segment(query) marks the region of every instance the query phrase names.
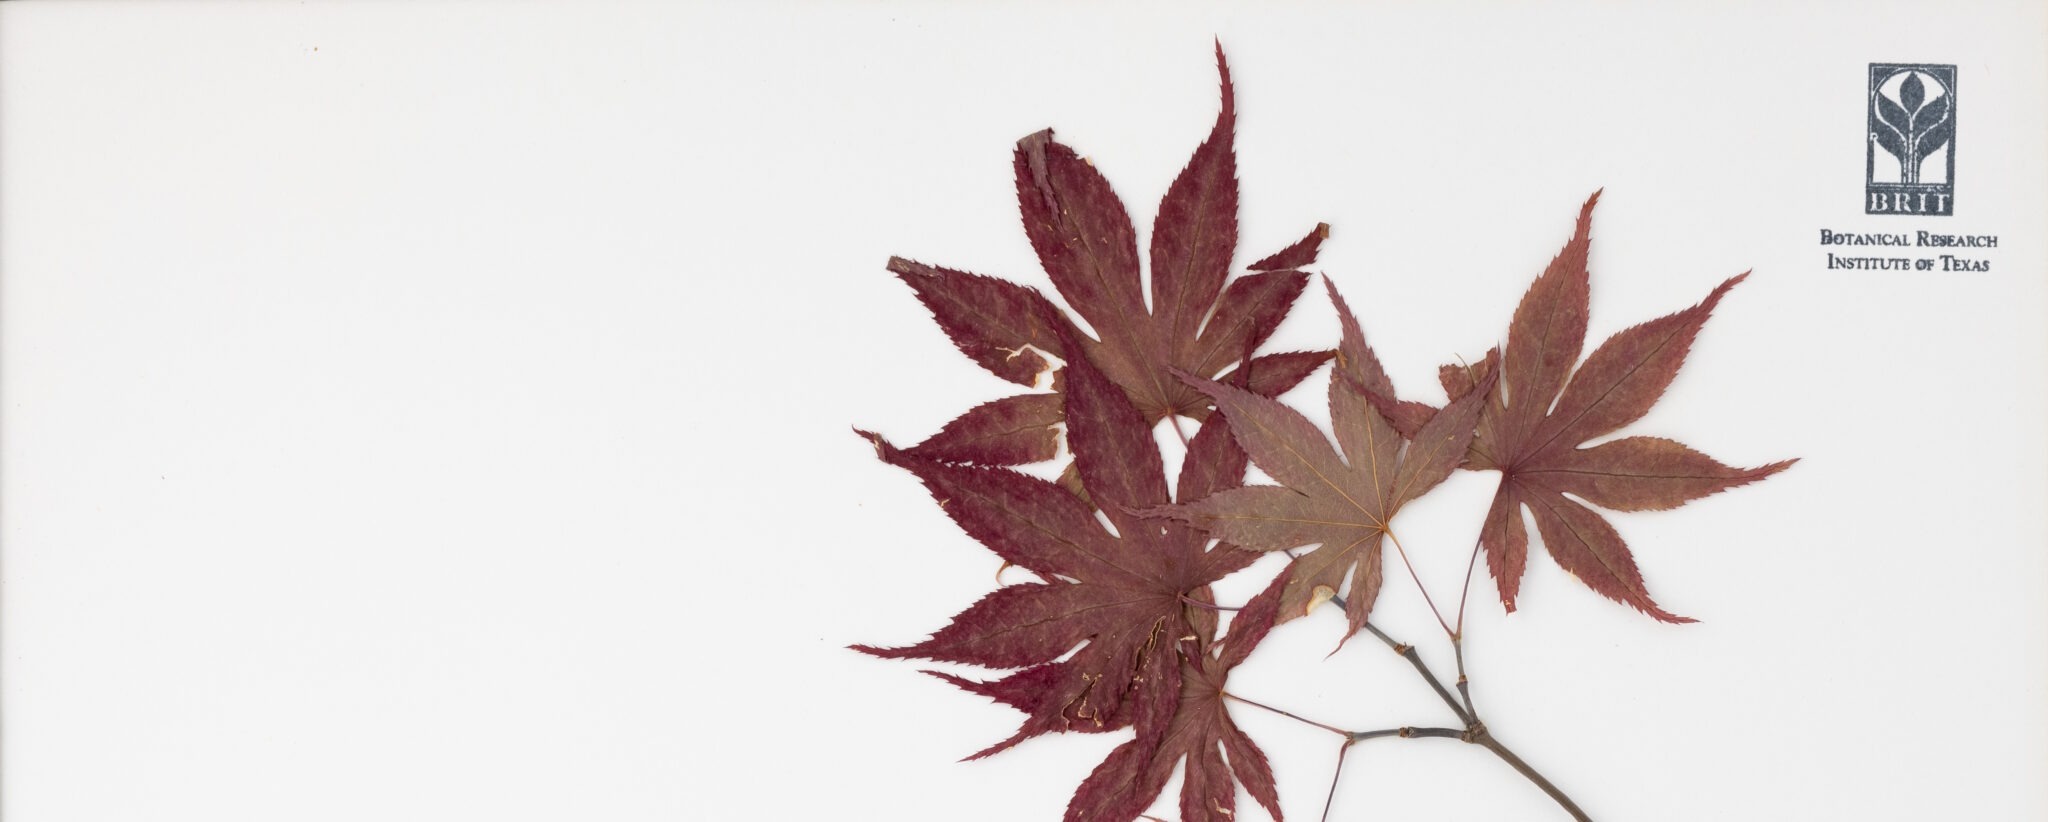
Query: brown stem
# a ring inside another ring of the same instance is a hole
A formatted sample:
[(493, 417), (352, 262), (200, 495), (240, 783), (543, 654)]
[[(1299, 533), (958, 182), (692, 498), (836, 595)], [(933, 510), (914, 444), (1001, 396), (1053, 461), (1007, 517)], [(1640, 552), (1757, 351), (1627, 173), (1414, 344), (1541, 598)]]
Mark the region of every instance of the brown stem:
[(1234, 612), (1240, 610), (1240, 606), (1223, 606), (1216, 604), (1199, 601), (1190, 597), (1185, 594), (1181, 594), (1179, 598), (1182, 603), (1208, 610), (1221, 612), (1225, 611)]
[(1422, 595), (1425, 602), (1447, 635), (1455, 637), (1456, 632), (1445, 619), (1441, 610), (1437, 608), (1428, 590), (1421, 581), (1399, 540), (1392, 532), (1383, 530), (1387, 539), (1392, 542), (1410, 577)]
[(1452, 729), (1436, 728), (1417, 728), (1405, 727), (1361, 732), (1349, 732), (1347, 740), (1340, 749), (1337, 765), (1333, 772), (1332, 783), (1326, 795), (1326, 802), (1322, 817), (1323, 822), (1327, 822), (1346, 757), (1352, 746), (1361, 741), (1378, 738), (1391, 737), (1409, 738), (1423, 736), (1445, 736), (1456, 738), (1461, 732)]
[(1539, 772), (1493, 737), (1483, 724), (1473, 721), (1464, 729), (1407, 726), (1369, 731), (1348, 731), (1226, 692), (1225, 698), (1280, 715), (1345, 737), (1326, 802), (1323, 818), (1327, 820), (1346, 755), (1353, 744), (1366, 740), (1391, 737), (1404, 738), (1439, 738), (1456, 739), (1488, 749), (1541, 789), (1579, 822), (1590, 822), (1590, 818), (1571, 799)]
[(1295, 720), (1348, 738), (1352, 736), (1351, 732), (1326, 724), (1310, 720), (1290, 712), (1270, 706), (1226, 692), (1223, 692), (1225, 698), (1281, 715)]
[[(1469, 727), (1477, 722), (1476, 716), (1451, 693), (1421, 659), (1413, 646), (1398, 642), (1369, 622), (1365, 622), (1362, 627), (1408, 661), (1461, 721)], [(1328, 601), (1335, 605), (1340, 613), (1346, 611), (1348, 607), (1344, 597), (1334, 596)], [(1293, 557), (1293, 553), (1289, 550), (1286, 555)], [(1452, 634), (1455, 643), (1458, 635)]]
[[(1469, 704), (1469, 691), (1463, 671), (1461, 636), (1453, 632), (1452, 638), (1459, 668), (1458, 688), (1466, 697), (1462, 704), (1421, 659), (1413, 646), (1398, 642), (1368, 621), (1362, 627), (1408, 661), (1465, 726), (1465, 730), (1409, 727), (1363, 732), (1349, 732), (1299, 717), (1293, 714), (1226, 694), (1230, 697), (1348, 737), (1343, 752), (1348, 752), (1350, 745), (1366, 739), (1389, 737), (1412, 738), (1453, 738), (1486, 748), (1542, 790), (1578, 822), (1590, 822), (1590, 818), (1569, 796), (1491, 735)], [(1340, 596), (1331, 599), (1341, 612), (1347, 605)], [(1334, 798), (1335, 784), (1334, 778), (1330, 796)], [(1339, 772), (1344, 761), (1340, 751)], [(1325, 820), (1330, 809), (1326, 799)]]
[(1335, 792), (1340, 779), (1346, 755), (1352, 746), (1357, 740), (1355, 736), (1347, 740), (1340, 749), (1336, 767), (1333, 772), (1332, 782), (1326, 796), (1326, 801), (1322, 816), (1322, 822), (1328, 822), (1330, 810), (1333, 806)]
[[(1414, 647), (1394, 640), (1368, 621), (1362, 627), (1408, 661), (1461, 721), (1469, 726), (1477, 720), (1443, 684), (1421, 659)], [(1332, 602), (1341, 610), (1346, 606), (1341, 598), (1332, 598)]]
[(1518, 756), (1495, 739), (1481, 726), (1467, 741), (1477, 744), (1488, 749), (1545, 792), (1578, 822), (1590, 822), (1590, 817), (1581, 809), (1560, 789)]
[(1370, 739), (1396, 737), (1405, 739), (1424, 738), (1455, 739), (1486, 748), (1514, 768), (1553, 799), (1578, 822), (1590, 822), (1590, 818), (1565, 794), (1545, 777), (1494, 738), (1482, 725), (1476, 724), (1463, 730), (1439, 727), (1403, 727), (1361, 732), (1351, 732), (1344, 746), (1340, 751), (1338, 764), (1322, 817), (1327, 820), (1333, 801), (1338, 777), (1341, 773), (1345, 757), (1352, 745)]
[(1188, 446), (1190, 441), (1181, 425), (1177, 414), (1168, 414), (1167, 417), (1172, 429), (1176, 434), (1181, 444), (1184, 448)]
[(1397, 728), (1351, 733), (1351, 740), (1355, 742), (1378, 738), (1392, 737), (1407, 738), (1445, 738), (1460, 739), (1468, 732), (1456, 729), (1435, 727), (1415, 727), (1405, 726)]
[(1457, 669), (1456, 687), (1463, 701), (1466, 711), (1475, 721), (1479, 718), (1471, 698), (1464, 662), (1462, 650), (1462, 635), (1454, 635), (1452, 639)]
[(1468, 560), (1468, 567), (1461, 590), (1454, 634), (1461, 635), (1463, 630), (1463, 623), (1466, 610), (1471, 582), (1476, 566), (1476, 561), (1483, 544), (1481, 540), (1476, 539)]

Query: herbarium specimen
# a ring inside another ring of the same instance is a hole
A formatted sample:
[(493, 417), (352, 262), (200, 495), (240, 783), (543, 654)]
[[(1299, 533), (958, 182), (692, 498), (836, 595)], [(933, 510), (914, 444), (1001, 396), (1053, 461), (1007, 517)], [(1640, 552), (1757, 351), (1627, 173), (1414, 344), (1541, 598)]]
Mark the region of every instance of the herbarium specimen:
[[(1334, 351), (1259, 352), (1307, 286), (1327, 225), (1230, 277), (1238, 239), (1233, 87), (1220, 47), (1221, 113), (1158, 207), (1143, 264), (1130, 214), (1095, 167), (1044, 130), (1019, 140), (1012, 163), (1023, 225), (1050, 281), (1092, 335), (1034, 288), (896, 257), (888, 262), (965, 356), (1003, 379), (1051, 391), (1031, 391), (970, 408), (926, 440), (904, 448), (863, 430), (881, 460), (911, 472), (964, 532), (1038, 580), (996, 587), (922, 642), (900, 647), (855, 646), (877, 656), (965, 663), (1007, 672), (989, 681), (934, 674), (1025, 714), (1016, 732), (970, 757), (989, 756), (1039, 734), (1131, 732), (1073, 793), (1066, 819), (1129, 822), (1145, 812), (1177, 769), (1184, 775), (1178, 808), (1185, 822), (1235, 820), (1239, 787), (1276, 819), (1282, 818), (1274, 774), (1261, 748), (1232, 722), (1231, 704), (1284, 714), (1344, 737), (1344, 747), (1377, 737), (1447, 737), (1484, 747), (1540, 787), (1574, 818), (1588, 818), (1573, 800), (1497, 739), (1474, 708), (1463, 672), (1463, 598), (1454, 619), (1435, 614), (1457, 656), (1456, 692), (1409, 647), (1378, 630), (1371, 617), (1389, 565), (1408, 563), (1394, 523), (1401, 508), (1459, 469), (1499, 472), (1499, 484), (1468, 567), (1483, 553), (1504, 607), (1512, 612), (1530, 547), (1525, 510), (1550, 557), (1597, 593), (1660, 621), (1690, 622), (1655, 603), (1621, 534), (1589, 504), (1615, 512), (1660, 510), (1772, 475), (1792, 461), (1735, 469), (1671, 439), (1634, 435), (1584, 447), (1644, 416), (1674, 378), (1709, 314), (1743, 275), (1725, 281), (1696, 306), (1619, 331), (1581, 359), (1588, 321), (1590, 223), (1597, 193), (1581, 209), (1573, 236), (1520, 300), (1502, 346), (1439, 372), (1448, 403), (1440, 408), (1400, 398), (1335, 284), (1323, 281), (1342, 328)], [(1406, 658), (1458, 723), (1351, 732), (1233, 695), (1227, 680), (1271, 630), (1328, 603), (1346, 614), (1345, 642), (1362, 630)], [(1276, 550), (1293, 559), (1261, 592), (1237, 608), (1216, 602), (1210, 585)], [(1335, 444), (1307, 418), (1276, 398), (1329, 361), (1328, 405)], [(1165, 421), (1180, 435), (1186, 451), (1170, 487), (1153, 429)], [(1062, 431), (1072, 460), (1055, 483), (1012, 469), (1057, 458)], [(1244, 485), (1248, 464), (1280, 484)]]

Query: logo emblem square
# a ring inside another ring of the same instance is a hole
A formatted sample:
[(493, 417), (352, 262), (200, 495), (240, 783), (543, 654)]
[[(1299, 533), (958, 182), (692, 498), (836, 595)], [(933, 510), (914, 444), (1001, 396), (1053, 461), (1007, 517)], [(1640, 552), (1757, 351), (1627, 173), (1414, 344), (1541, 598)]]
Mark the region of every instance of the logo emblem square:
[(1872, 63), (1869, 67), (1867, 119), (1866, 214), (1952, 215), (1954, 203), (1957, 99), (1956, 65)]

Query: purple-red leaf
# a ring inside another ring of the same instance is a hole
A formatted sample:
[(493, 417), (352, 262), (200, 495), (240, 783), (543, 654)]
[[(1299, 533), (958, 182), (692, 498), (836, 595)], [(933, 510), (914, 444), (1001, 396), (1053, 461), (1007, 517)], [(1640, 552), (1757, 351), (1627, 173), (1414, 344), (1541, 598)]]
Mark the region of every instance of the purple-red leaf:
[(1747, 273), (1731, 278), (1715, 288), (1703, 302), (1686, 310), (1617, 332), (1592, 353), (1578, 369), (1536, 432), (1532, 449), (1551, 454), (1584, 441), (1610, 433), (1644, 415), (1662, 395), (1682, 365), (1701, 326), (1728, 290), (1746, 278)]
[(1218, 381), (1226, 384), (1239, 385), (1260, 396), (1275, 397), (1293, 388), (1333, 356), (1331, 351), (1311, 351), (1307, 352), (1284, 352), (1257, 357), (1219, 377)]
[(1066, 694), (1066, 685), (1075, 679), (1071, 668), (1073, 661), (1067, 660), (1029, 667), (995, 680), (977, 681), (938, 671), (924, 671), (967, 691), (985, 696), (1024, 712), (1028, 717), (1017, 731), (1007, 738), (965, 758), (969, 760), (982, 758), (997, 753), (1033, 736), (1057, 732), (1104, 732), (1122, 728), (1097, 721), (1086, 701), (1072, 701)]
[(1063, 419), (1063, 406), (1058, 393), (1017, 395), (977, 406), (951, 422), (931, 437), (906, 451), (923, 459), (1007, 466), (1041, 462), (1056, 457), (1058, 446), (1058, 425)]
[[(1252, 564), (1260, 554), (1221, 543), (1185, 523), (1138, 516), (1173, 503), (1152, 427), (1172, 415), (1204, 421), (1187, 448), (1175, 491), (1185, 501), (1238, 488), (1249, 461), (1231, 417), (1179, 374), (1222, 379), (1251, 398), (1271, 397), (1291, 388), (1332, 355), (1328, 351), (1258, 355), (1304, 288), (1327, 225), (1255, 266), (1257, 272), (1229, 282), (1238, 229), (1234, 93), (1220, 47), (1217, 56), (1221, 104), (1215, 123), (1163, 197), (1150, 229), (1148, 301), (1131, 217), (1107, 181), (1087, 160), (1043, 130), (1018, 141), (1012, 167), (1025, 232), (1055, 288), (1080, 320), (1070, 319), (1032, 289), (899, 259), (890, 262), (965, 355), (1007, 380), (1039, 386), (1054, 357), (1066, 363), (1050, 394), (1029, 394), (977, 406), (916, 447), (901, 450), (867, 433), (882, 459), (916, 474), (951, 518), (999, 556), (1044, 580), (1001, 587), (922, 642), (900, 648), (860, 647), (873, 655), (946, 660), (1014, 670), (984, 681), (937, 673), (956, 686), (1017, 708), (1027, 716), (1014, 735), (975, 755), (984, 756), (1041, 733), (1131, 728), (1135, 737), (1114, 751), (1072, 798), (1068, 819), (1127, 822), (1143, 811), (1177, 768), (1184, 768), (1183, 820), (1232, 819), (1239, 784), (1278, 818), (1272, 772), (1261, 750), (1233, 725), (1224, 705), (1223, 680), (1275, 623), (1288, 579), (1283, 575), (1236, 617), (1222, 643), (1209, 583)], [(1055, 484), (993, 466), (1044, 459), (1057, 452), (1053, 432), (1063, 424), (1075, 461)]]
[(916, 658), (1006, 668), (1026, 667), (1050, 662), (1073, 647), (1078, 640), (1104, 632), (1152, 611), (1154, 597), (1109, 586), (1059, 582), (1011, 584), (992, 592), (923, 642), (900, 648), (856, 646), (857, 650), (887, 658)]
[(1361, 385), (1392, 391), (1342, 298), (1330, 289), (1345, 329), (1337, 375), (1331, 379), (1330, 399), (1333, 425), (1342, 454), (1307, 418), (1273, 400), (1233, 387), (1189, 376), (1186, 380), (1212, 398), (1251, 461), (1286, 487), (1256, 486), (1222, 491), (1201, 500), (1148, 510), (1148, 515), (1185, 521), (1231, 544), (1258, 550), (1280, 550), (1312, 545), (1320, 546), (1295, 560), (1286, 571), (1277, 606), (1280, 620), (1296, 618), (1348, 586), (1347, 613), (1353, 633), (1367, 621), (1381, 582), (1381, 543), (1398, 508), (1438, 483), (1457, 466), (1471, 438), (1484, 395), (1475, 391), (1424, 423), (1413, 442), (1406, 442), (1366, 400)]
[(1750, 469), (1733, 468), (1675, 441), (1653, 437), (1628, 437), (1589, 448), (1566, 450), (1539, 472), (1542, 483), (1614, 511), (1664, 510), (1678, 507), (1691, 500), (1759, 480), (1790, 466), (1790, 460)]
[(1243, 353), (1260, 345), (1270, 336), (1288, 312), (1307, 283), (1308, 276), (1298, 271), (1273, 271), (1248, 275), (1233, 282), (1217, 302), (1214, 314), (1191, 345), (1202, 354), (1191, 363), (1191, 370), (1201, 376), (1212, 376), (1225, 365), (1241, 358)]
[(1175, 489), (1175, 498), (1185, 500), (1199, 499), (1220, 491), (1240, 485), (1248, 464), (1248, 457), (1238, 445), (1229, 430), (1227, 418), (1220, 413), (1211, 415), (1190, 440)]
[(1228, 69), (1219, 47), (1217, 55), (1221, 90), (1221, 110), (1211, 132), (1169, 188), (1156, 215), (1151, 240), (1153, 308), (1166, 340), (1192, 340), (1221, 290), (1228, 273), (1237, 238), (1238, 187), (1233, 149), (1234, 102)]
[(1497, 580), (1505, 608), (1511, 612), (1515, 609), (1515, 597), (1526, 566), (1528, 539), (1523, 517), (1523, 498), (1517, 484), (1503, 480), (1489, 508), (1479, 536), (1490, 574)]
[(1519, 437), (1533, 418), (1538, 418), (1554, 399), (1582, 350), (1588, 318), (1589, 288), (1587, 261), (1591, 213), (1600, 195), (1597, 191), (1582, 207), (1573, 237), (1526, 292), (1513, 316), (1502, 364), (1502, 377), (1497, 387), (1508, 407), (1517, 411), (1509, 417), (1518, 424), (1515, 434)]
[(1696, 620), (1671, 614), (1651, 600), (1629, 550), (1619, 535), (1605, 519), (1596, 513), (1558, 494), (1532, 490), (1524, 495), (1546, 547), (1559, 565), (1603, 594), (1665, 622), (1686, 623)]
[(1037, 352), (1063, 357), (1061, 343), (1065, 318), (1041, 294), (1029, 288), (995, 278), (926, 265), (902, 258), (891, 258), (887, 267), (912, 288), (948, 336), (965, 355), (1001, 378), (1031, 387), (1050, 364)]
[(1276, 578), (1263, 593), (1253, 598), (1232, 622), (1230, 634), (1217, 643), (1211, 630), (1200, 630), (1184, 639), (1178, 698), (1169, 721), (1149, 734), (1142, 722), (1136, 738), (1115, 750), (1083, 783), (1071, 800), (1065, 818), (1071, 822), (1130, 822), (1154, 800), (1178, 766), (1184, 773), (1179, 809), (1183, 822), (1233, 822), (1236, 816), (1236, 789), (1239, 784), (1278, 821), (1282, 818), (1272, 772), (1264, 753), (1231, 721), (1223, 690), (1230, 672), (1256, 647), (1274, 624), (1282, 579)]
[(1066, 577), (1135, 585), (1142, 576), (1118, 557), (1113, 536), (1104, 531), (1087, 505), (1059, 487), (1007, 469), (957, 465), (916, 458), (868, 432), (856, 432), (869, 439), (885, 462), (907, 469), (921, 479), (937, 503), (963, 530), (1008, 562), (1046, 578)]
[[(1217, 56), (1221, 105), (1214, 126), (1165, 194), (1154, 220), (1149, 251), (1152, 304), (1146, 304), (1132, 220), (1104, 177), (1074, 150), (1054, 140), (1050, 129), (1029, 135), (1018, 143), (1012, 162), (1020, 211), (1028, 238), (1054, 286), (1094, 333), (1093, 339), (1068, 330), (1075, 326), (1062, 317), (1042, 321), (1033, 292), (1016, 286), (1004, 293), (969, 275), (892, 260), (892, 270), (915, 270), (919, 294), (964, 353), (1002, 377), (1029, 384), (1046, 366), (1034, 349), (1067, 359), (1083, 355), (1126, 392), (1148, 423), (1178, 414), (1202, 420), (1210, 408), (1206, 398), (1171, 375), (1176, 369), (1211, 378), (1250, 355), (1271, 335), (1302, 290), (1307, 275), (1293, 270), (1262, 271), (1225, 284), (1237, 241), (1238, 188), (1233, 143), (1235, 112), (1228, 67), (1219, 49)], [(1272, 260), (1311, 262), (1323, 229)], [(994, 307), (978, 316), (974, 309), (984, 291)], [(933, 273), (951, 275), (942, 282), (929, 282)]]
[(1135, 333), (1149, 325), (1142, 292), (1134, 229), (1122, 204), (1101, 174), (1070, 148), (1053, 140), (1050, 128), (1020, 139), (1014, 157), (1016, 185), (1026, 233), (1057, 290), (1099, 333), (1110, 334), (1109, 328)]
[[(1209, 550), (1206, 536), (1190, 528), (1140, 519), (1129, 511), (1169, 503), (1161, 456), (1146, 421), (1120, 389), (1084, 359), (1070, 362), (1062, 377), (1065, 416), (1080, 478), (1118, 529), (1112, 535), (1079, 498), (1055, 484), (1004, 469), (924, 460), (863, 431), (881, 458), (918, 476), (951, 518), (1005, 560), (1038, 574), (1048, 582), (1008, 585), (987, 596), (923, 642), (900, 648), (858, 647), (864, 652), (892, 658), (911, 657), (1037, 671), (970, 687), (1025, 710), (1028, 717), (1014, 736), (979, 755), (989, 754), (1036, 734), (1069, 729), (1082, 722), (1103, 729), (1136, 724), (1141, 733), (1161, 733), (1179, 695), (1178, 641), (1213, 631), (1214, 613), (1187, 601), (1207, 602), (1209, 583), (1250, 563), (1254, 555), (1227, 546)], [(1218, 460), (1237, 463), (1236, 476), (1205, 474), (1189, 480), (1190, 487), (1230, 486), (1241, 480), (1242, 459), (1221, 451)]]
[[(1697, 306), (1617, 332), (1572, 370), (1585, 341), (1589, 295), (1586, 266), (1591, 214), (1597, 193), (1582, 208), (1573, 237), (1524, 296), (1515, 313), (1494, 386), (1470, 447), (1465, 468), (1501, 470), (1502, 479), (1479, 539), (1506, 609), (1513, 611), (1528, 551), (1523, 506), (1532, 512), (1544, 544), (1555, 560), (1596, 592), (1667, 622), (1687, 622), (1653, 602), (1627, 545), (1601, 515), (1564, 496), (1565, 492), (1614, 510), (1670, 509), (1690, 500), (1767, 477), (1792, 464), (1789, 460), (1751, 469), (1731, 468), (1674, 441), (1637, 436), (1583, 449), (1582, 443), (1615, 431), (1645, 415), (1674, 379), (1701, 327), (1727, 292), (1748, 275), (1739, 275), (1719, 285)], [(1492, 356), (1470, 370), (1446, 365), (1439, 373), (1447, 395), (1468, 398), (1486, 393), (1475, 384), (1494, 370)]]
[(1394, 395), (1393, 387), (1376, 355), (1367, 344), (1355, 315), (1331, 281), (1324, 277), (1325, 290), (1337, 313), (1340, 325), (1340, 341), (1332, 377), (1349, 381), (1356, 390), (1375, 393), (1390, 397)]
[(1316, 261), (1321, 243), (1329, 237), (1330, 226), (1326, 223), (1320, 223), (1300, 240), (1276, 253), (1251, 264), (1248, 268), (1254, 271), (1266, 271), (1284, 269), (1298, 269), (1311, 265)]
[(1163, 505), (1169, 500), (1163, 465), (1148, 423), (1114, 383), (1083, 361), (1070, 365), (1064, 376), (1068, 435), (1078, 473), (1094, 504), (1106, 512), (1126, 540), (1145, 537), (1158, 529), (1139, 527), (1139, 521), (1125, 512), (1129, 509)]

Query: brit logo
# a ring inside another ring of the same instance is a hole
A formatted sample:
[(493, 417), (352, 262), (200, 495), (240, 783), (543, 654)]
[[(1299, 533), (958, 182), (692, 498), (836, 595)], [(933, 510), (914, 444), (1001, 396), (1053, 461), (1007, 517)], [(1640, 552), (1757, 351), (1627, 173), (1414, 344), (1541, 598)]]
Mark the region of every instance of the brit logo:
[(1869, 65), (1866, 214), (1951, 215), (1954, 203), (1955, 127), (1957, 112), (1956, 65), (1878, 63)]

